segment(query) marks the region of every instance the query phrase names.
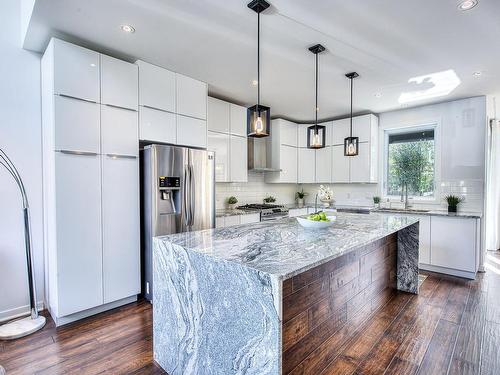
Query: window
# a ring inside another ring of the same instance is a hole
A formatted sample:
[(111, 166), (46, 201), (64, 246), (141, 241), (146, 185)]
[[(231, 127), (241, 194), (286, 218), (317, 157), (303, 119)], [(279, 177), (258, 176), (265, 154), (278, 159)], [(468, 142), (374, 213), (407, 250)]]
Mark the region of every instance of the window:
[(423, 129), (407, 131), (402, 130), (388, 133), (387, 135), (386, 184), (385, 182), (387, 196), (397, 196), (402, 194), (403, 188), (408, 189), (408, 196), (419, 197), (434, 197), (435, 175), (435, 134), (434, 127), (428, 127)]

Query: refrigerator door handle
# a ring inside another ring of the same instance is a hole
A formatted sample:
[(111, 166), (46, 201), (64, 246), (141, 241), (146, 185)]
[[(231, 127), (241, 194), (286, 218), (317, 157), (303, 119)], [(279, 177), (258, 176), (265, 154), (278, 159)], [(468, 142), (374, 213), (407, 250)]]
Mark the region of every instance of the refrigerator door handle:
[(192, 165), (189, 165), (190, 184), (189, 185), (190, 194), (189, 198), (190, 202), (189, 204), (190, 216), (190, 224), (188, 225), (193, 226), (194, 224), (195, 202), (195, 188), (194, 173), (194, 169)]
[(188, 166), (184, 166), (184, 176), (183, 181), (184, 185), (183, 190), (183, 207), (184, 221), (186, 226), (189, 226), (190, 220), (189, 216), (190, 214), (189, 205), (189, 201), (188, 197), (189, 193), (189, 173)]

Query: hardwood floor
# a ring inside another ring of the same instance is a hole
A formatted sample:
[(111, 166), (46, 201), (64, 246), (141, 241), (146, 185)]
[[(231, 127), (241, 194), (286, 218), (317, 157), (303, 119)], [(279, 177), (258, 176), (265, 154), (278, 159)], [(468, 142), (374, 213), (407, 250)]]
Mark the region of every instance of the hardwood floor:
[[(385, 305), (364, 321), (359, 316), (354, 327), (348, 323), (333, 333), (328, 340), (338, 348), (322, 374), (399, 374), (500, 374), (500, 356), (497, 351), (500, 346), (500, 255), (489, 254), (487, 273), (479, 274), (477, 281), (470, 281), (429, 273), (421, 288), (420, 296), (398, 293)], [(13, 341), (0, 341), (0, 364), (9, 374), (166, 374), (152, 361), (152, 317), (150, 304), (144, 301), (136, 303), (56, 329), (51, 319), (43, 330), (28, 337)]]

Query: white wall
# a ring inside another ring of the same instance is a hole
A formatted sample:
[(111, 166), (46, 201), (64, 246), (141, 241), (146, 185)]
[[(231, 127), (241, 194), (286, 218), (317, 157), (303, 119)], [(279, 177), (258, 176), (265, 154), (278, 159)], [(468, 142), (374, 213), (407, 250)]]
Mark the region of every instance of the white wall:
[[(36, 273), (38, 300), (42, 300), (43, 292), (42, 202), (41, 145), (40, 74), (40, 56), (21, 49), (20, 1), (16, 0), (1, 0), (0, 5), (0, 22), (2, 29), (0, 36), (0, 49), (1, 53), (0, 66), (1, 81), (0, 88), (0, 146), (10, 157), (18, 169), (25, 183), (31, 209), (31, 221), (33, 232), (33, 242)], [(28, 311), (28, 294), (23, 232), (23, 221), (21, 200), (17, 187), (8, 173), (0, 165), (0, 320)]]
[(429, 202), (424, 206), (438, 206), (443, 209), (447, 207), (443, 197), (448, 194), (463, 195), (466, 200), (461, 206), (462, 210), (483, 212), (485, 172), (485, 140), (487, 124), (486, 117), (486, 97), (482, 96), (449, 102), (384, 113), (379, 115), (379, 182), (380, 192), (382, 196), (383, 184), (384, 153), (385, 141), (384, 130), (437, 123), (436, 142), (437, 155), (436, 160), (436, 176), (437, 188), (435, 201)]

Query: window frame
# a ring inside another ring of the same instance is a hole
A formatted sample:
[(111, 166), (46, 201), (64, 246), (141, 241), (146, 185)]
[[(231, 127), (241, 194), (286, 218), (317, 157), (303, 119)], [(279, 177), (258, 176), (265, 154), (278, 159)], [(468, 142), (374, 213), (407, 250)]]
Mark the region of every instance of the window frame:
[(441, 160), (440, 149), (440, 120), (431, 120), (429, 121), (424, 121), (417, 124), (405, 125), (384, 129), (383, 157), (382, 178), (382, 194), (383, 199), (392, 202), (400, 201), (402, 195), (388, 195), (388, 176), (389, 170), (388, 166), (389, 152), (389, 136), (395, 134), (409, 133), (428, 130), (434, 130), (434, 190), (432, 196), (425, 197), (408, 195), (408, 196), (413, 202), (428, 203), (437, 203), (440, 199), (440, 164)]

